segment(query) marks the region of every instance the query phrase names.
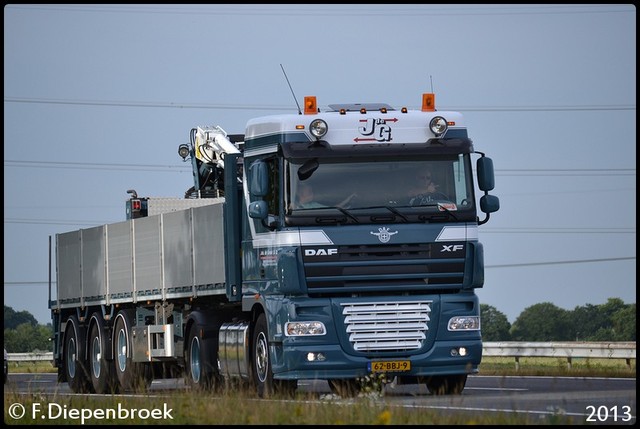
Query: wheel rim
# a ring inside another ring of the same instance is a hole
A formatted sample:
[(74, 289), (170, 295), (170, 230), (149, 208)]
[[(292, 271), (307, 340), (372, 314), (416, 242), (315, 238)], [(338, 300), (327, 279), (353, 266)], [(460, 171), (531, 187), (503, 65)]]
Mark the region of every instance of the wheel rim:
[(267, 342), (265, 334), (262, 331), (258, 336), (256, 343), (256, 351), (255, 355), (256, 369), (257, 376), (260, 382), (265, 382), (267, 376), (268, 366), (268, 355)]
[(101, 355), (101, 346), (99, 337), (94, 337), (92, 344), (92, 351), (91, 356), (92, 368), (93, 374), (95, 378), (100, 378), (101, 367), (100, 363)]
[(118, 330), (117, 343), (117, 359), (119, 370), (123, 373), (126, 369), (127, 344), (126, 335), (123, 329)]
[(190, 365), (191, 377), (194, 382), (197, 383), (200, 381), (201, 374), (200, 355), (200, 343), (198, 337), (194, 337), (191, 342), (190, 351)]
[(76, 367), (75, 369), (76, 354), (77, 352), (76, 347), (75, 338), (71, 338), (68, 342), (67, 353), (67, 369), (69, 377), (73, 379), (75, 377), (75, 373)]

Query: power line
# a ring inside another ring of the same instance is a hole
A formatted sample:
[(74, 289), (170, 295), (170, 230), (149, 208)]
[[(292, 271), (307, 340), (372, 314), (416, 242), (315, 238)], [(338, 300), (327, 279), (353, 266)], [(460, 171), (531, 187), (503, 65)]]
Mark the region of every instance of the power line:
[[(187, 172), (191, 171), (191, 167), (170, 165), (138, 164), (114, 163), (76, 162), (43, 161), (29, 160), (4, 160), (4, 167), (22, 167), (29, 166), (46, 168), (79, 169), (89, 169), (93, 170), (100, 169), (143, 171), (161, 171), (166, 170), (170, 171)], [(496, 174), (507, 175), (513, 174), (526, 177), (543, 175), (548, 176), (556, 174), (559, 175), (571, 175), (580, 176), (587, 175), (591, 176), (595, 175), (602, 176), (623, 176), (636, 174), (636, 168), (599, 168), (577, 169), (495, 169)]]
[[(548, 262), (528, 263), (507, 264), (493, 265), (486, 265), (485, 268), (511, 268), (515, 267), (538, 266), (558, 265), (582, 263), (593, 263), (608, 262), (632, 260), (636, 260), (635, 256), (631, 257), (604, 258), (592, 259)], [(4, 286), (29, 285), (36, 285), (49, 284), (49, 281), (5, 281)], [(53, 280), (51, 283), (55, 284), (57, 282)]]
[(485, 268), (506, 268), (523, 267), (538, 266), (561, 265), (569, 264), (586, 263), (606, 262), (619, 261), (632, 260), (636, 260), (635, 256), (631, 257), (605, 258), (580, 260), (548, 262), (530, 263), (502, 264), (498, 265), (485, 265)]
[[(160, 102), (126, 101), (86, 100), (54, 99), (17, 97), (4, 97), (4, 103), (20, 103), (66, 105), (97, 106), (122, 107), (163, 108), (196, 109), (204, 109), (266, 111), (292, 111), (292, 106), (225, 104), (189, 103), (185, 102)], [(636, 111), (636, 105), (577, 105), (555, 106), (457, 106), (441, 107), (441, 110), (452, 110), (466, 112), (498, 112), (567, 111)]]
[(485, 6), (467, 5), (463, 7), (437, 6), (431, 6), (427, 8), (413, 7), (401, 10), (367, 5), (367, 9), (338, 7), (322, 8), (305, 6), (304, 8), (287, 6), (286, 8), (262, 7), (255, 5), (246, 6), (240, 5), (208, 5), (216, 8), (197, 5), (184, 7), (180, 5), (126, 6), (96, 5), (86, 6), (64, 5), (57, 6), (49, 5), (28, 6), (24, 5), (11, 5), (6, 7), (13, 9), (67, 12), (98, 13), (126, 13), (198, 15), (249, 16), (305, 16), (309, 15), (318, 16), (341, 16), (354, 15), (359, 17), (396, 16), (471, 16), (536, 15), (589, 14), (622, 13), (636, 12), (627, 5), (556, 5), (549, 5), (517, 5), (513, 6), (499, 5), (495, 7)]
[(4, 167), (22, 167), (29, 166), (43, 168), (78, 169), (101, 170), (121, 170), (144, 171), (164, 171), (187, 172), (191, 172), (191, 167), (168, 165), (136, 164), (114, 163), (75, 162), (39, 161), (15, 160), (4, 160)]

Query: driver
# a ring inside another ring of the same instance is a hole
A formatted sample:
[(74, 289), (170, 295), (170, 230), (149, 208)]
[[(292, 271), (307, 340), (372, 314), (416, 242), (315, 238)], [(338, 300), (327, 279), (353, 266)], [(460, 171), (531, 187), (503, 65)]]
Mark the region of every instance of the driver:
[(439, 191), (438, 192), (439, 185), (434, 182), (432, 178), (432, 173), (430, 169), (426, 169), (422, 170), (419, 170), (415, 177), (415, 185), (409, 192), (409, 204), (413, 206), (424, 205), (440, 200), (449, 199), (446, 195)]

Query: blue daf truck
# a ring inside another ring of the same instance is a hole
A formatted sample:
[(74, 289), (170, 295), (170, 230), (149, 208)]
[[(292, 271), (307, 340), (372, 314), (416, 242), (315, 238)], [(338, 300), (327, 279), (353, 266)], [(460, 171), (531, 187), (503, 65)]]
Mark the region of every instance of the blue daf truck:
[(335, 104), (319, 110), (315, 96), (306, 97), (299, 112), (249, 119), (244, 134), (227, 134), (220, 126), (192, 128), (189, 144), (178, 145), (179, 156), (193, 165), (193, 184), (181, 198), (140, 197), (131, 189), (124, 221), (55, 235), (56, 286), (49, 289), (54, 334), (54, 359), (60, 382), (67, 382), (73, 391), (101, 393), (143, 389), (156, 377), (183, 377), (192, 388), (207, 389), (235, 385), (227, 382), (236, 379), (253, 387), (261, 397), (295, 391), (299, 379), (324, 379), (339, 396), (355, 396), (372, 377), (401, 384), (424, 383), (432, 394), (460, 394), (469, 374), (477, 373), (482, 356), (480, 305), (475, 290), (484, 284), (483, 246), (478, 240), (478, 229), (499, 207), (498, 197), (488, 194), (495, 186), (492, 160), (475, 150), (461, 113), (435, 110), (434, 94), (423, 94), (421, 109), (394, 108), (386, 104)]

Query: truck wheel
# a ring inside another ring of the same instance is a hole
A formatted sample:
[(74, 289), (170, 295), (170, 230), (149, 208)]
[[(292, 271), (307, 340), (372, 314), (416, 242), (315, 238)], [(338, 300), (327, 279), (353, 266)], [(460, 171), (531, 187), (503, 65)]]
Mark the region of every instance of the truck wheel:
[(100, 394), (107, 393), (117, 393), (118, 382), (114, 373), (114, 362), (105, 359), (105, 352), (110, 345), (107, 342), (107, 337), (105, 334), (105, 323), (101, 315), (95, 312), (92, 317), (93, 321), (89, 337), (88, 360), (90, 371), (90, 376), (92, 385), (95, 392)]
[(271, 396), (274, 392), (273, 374), (269, 357), (269, 350), (267, 324), (265, 315), (261, 313), (256, 322), (253, 334), (252, 349), (252, 380), (260, 398)]
[(129, 311), (120, 311), (116, 317), (113, 339), (114, 343), (115, 371), (121, 390), (126, 391), (145, 391), (151, 384), (153, 375), (151, 365), (147, 363), (141, 363), (133, 362), (131, 357), (132, 347), (132, 342), (131, 337), (133, 322), (133, 312)]
[(466, 373), (461, 375), (433, 376), (426, 378), (425, 384), (430, 392), (434, 395), (456, 395), (461, 394), (465, 386), (467, 378)]
[(74, 393), (89, 393), (91, 390), (88, 376), (84, 362), (83, 351), (85, 347), (84, 330), (80, 328), (76, 316), (71, 316), (68, 320), (65, 331), (63, 357), (63, 361), (65, 376), (69, 386)]
[[(189, 330), (185, 360), (186, 368), (187, 383), (193, 388), (207, 390), (215, 386), (216, 371), (214, 372), (212, 365), (207, 360), (205, 349), (206, 345), (205, 342), (198, 333), (197, 323), (193, 323)], [(217, 365), (217, 356), (213, 356), (210, 360)]]

